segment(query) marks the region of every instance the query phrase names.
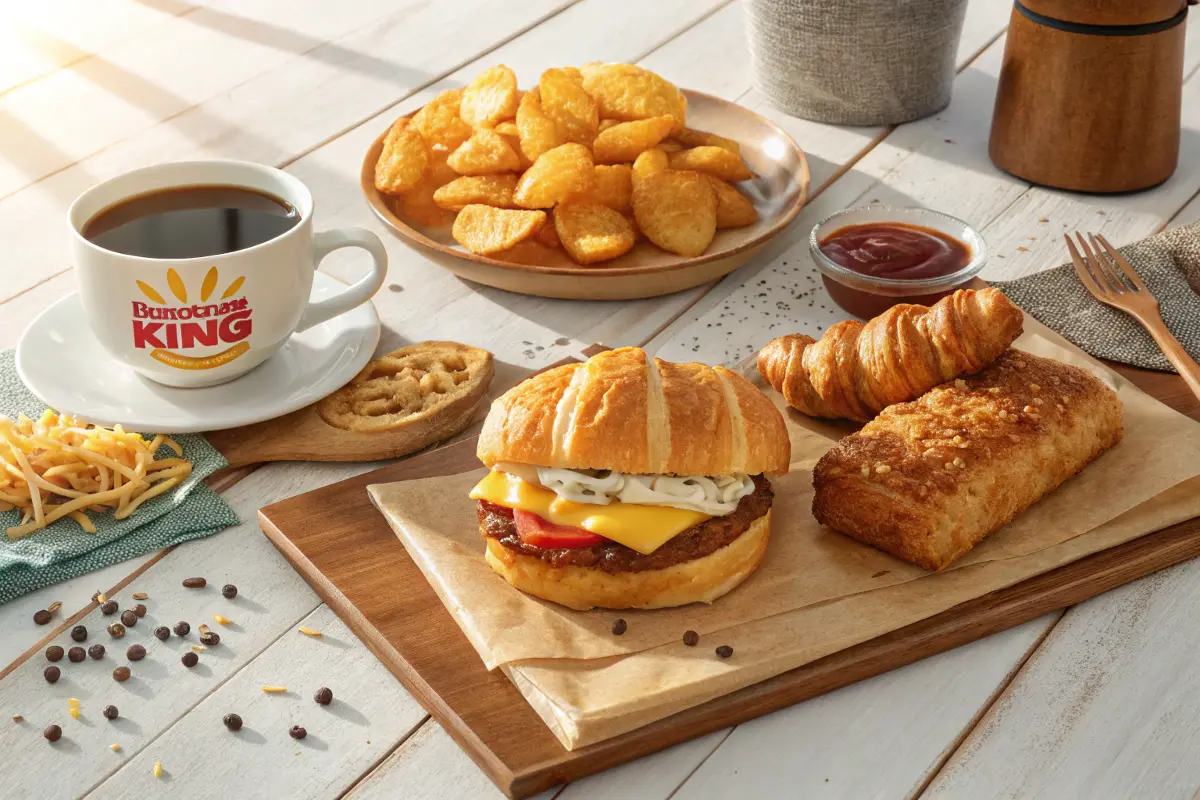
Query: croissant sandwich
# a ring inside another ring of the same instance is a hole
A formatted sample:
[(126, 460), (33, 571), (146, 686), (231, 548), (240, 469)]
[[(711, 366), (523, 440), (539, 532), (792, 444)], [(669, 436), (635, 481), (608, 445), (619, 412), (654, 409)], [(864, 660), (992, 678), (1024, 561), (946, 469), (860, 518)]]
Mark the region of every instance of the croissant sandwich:
[(720, 367), (652, 360), (638, 347), (603, 352), (582, 363), (555, 368), (524, 381), (493, 402), (480, 436), (477, 455), (492, 470), (473, 490), (488, 564), (512, 585), (525, 592), (573, 608), (658, 608), (713, 601), (730, 591), (754, 571), (764, 556), (770, 531), (771, 487), (764, 474), (787, 472), (791, 448), (784, 421), (770, 400), (743, 377)]
[(761, 376), (782, 394), (790, 406), (810, 416), (868, 421), (889, 405), (915, 399), (940, 383), (977, 372), (1000, 356), (1022, 331), (1023, 313), (995, 288), (957, 291), (929, 307), (907, 304), (896, 305), (865, 324), (852, 319), (831, 326), (819, 341), (803, 335), (790, 335), (774, 339), (758, 353), (757, 364)]

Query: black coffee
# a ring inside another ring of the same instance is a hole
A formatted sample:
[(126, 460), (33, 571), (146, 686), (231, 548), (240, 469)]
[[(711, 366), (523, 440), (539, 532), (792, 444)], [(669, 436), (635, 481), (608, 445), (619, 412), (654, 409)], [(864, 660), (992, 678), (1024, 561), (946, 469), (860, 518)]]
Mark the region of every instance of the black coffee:
[(300, 222), (300, 215), (292, 205), (279, 198), (244, 187), (217, 185), (179, 187), (138, 195), (104, 209), (84, 225), (82, 235), (95, 244), (112, 252), (149, 258), (174, 259), (207, 257), (238, 251), (266, 242), (284, 233)]

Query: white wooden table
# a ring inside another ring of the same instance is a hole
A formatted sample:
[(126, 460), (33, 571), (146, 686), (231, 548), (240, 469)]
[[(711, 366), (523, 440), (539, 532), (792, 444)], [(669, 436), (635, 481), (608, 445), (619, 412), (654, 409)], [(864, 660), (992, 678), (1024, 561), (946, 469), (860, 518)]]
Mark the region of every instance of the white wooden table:
[[(62, 221), (67, 204), (86, 187), (130, 167), (201, 156), (247, 159), (284, 167), (312, 187), (318, 228), (358, 224), (379, 231), (392, 257), (388, 286), (374, 300), (385, 326), (380, 351), (425, 338), (447, 338), (490, 347), (501, 364), (496, 389), (589, 343), (645, 346), (668, 359), (731, 363), (784, 331), (816, 332), (842, 316), (816, 282), (804, 241), (812, 224), (833, 210), (874, 200), (946, 210), (982, 229), (994, 254), (984, 278), (1011, 278), (1064, 261), (1061, 232), (1083, 227), (1124, 243), (1200, 217), (1200, 56), (1189, 40), (1182, 157), (1176, 177), (1152, 191), (1125, 197), (1083, 197), (1039, 189), (997, 171), (985, 156), (991, 110), (1011, 2), (970, 0), (952, 106), (934, 117), (895, 128), (838, 128), (776, 113), (752, 88), (740, 4), (721, 0), (42, 0), (0, 6), (0, 347), (12, 347), (29, 319), (73, 288)], [(244, 523), (218, 535), (29, 595), (0, 608), (0, 712), (0, 797), (493, 797), (499, 792), (293, 571), (257, 529), (258, 507), (369, 469), (372, 465), (271, 464), (222, 486)], [(540, 300), (477, 287), (454, 279), (390, 237), (372, 217), (358, 190), (358, 164), (369, 143), (392, 118), (496, 62), (507, 63), (527, 86), (547, 67), (593, 60), (638, 61), (676, 83), (760, 109), (790, 132), (811, 158), (814, 199), (775, 247), (720, 283), (665, 298), (618, 304)], [(558, 798), (826, 797), (1192, 797), (1200, 795), (1199, 565), (1194, 561), (973, 644), (547, 793)], [(78, 619), (97, 636), (106, 620), (88, 604), (95, 589), (148, 592), (151, 621), (203, 620), (219, 607), (238, 623), (194, 671), (153, 649), (127, 685), (112, 682), (109, 666), (80, 664), (52, 687), (41, 678), (49, 629), (33, 625), (32, 613), (58, 599), (64, 603), (57, 643)], [(197, 574), (242, 588), (234, 612), (214, 594), (182, 591), (181, 579)], [(309, 699), (317, 686), (333, 686), (338, 701), (326, 710)], [(50, 747), (39, 732), (51, 720), (64, 726), (65, 739)], [(329, 272), (350, 277), (361, 267), (351, 259), (325, 262)], [(236, 739), (219, 722), (231, 710), (247, 720)], [(98, 713), (110, 701), (120, 706), (123, 720), (111, 724)], [(84, 704), (79, 722), (67, 716), (67, 696)], [(286, 735), (294, 722), (311, 732), (301, 744)], [(288, 685), (287, 696), (263, 695), (262, 684)], [(321, 640), (297, 634), (300, 624), (324, 630)]]

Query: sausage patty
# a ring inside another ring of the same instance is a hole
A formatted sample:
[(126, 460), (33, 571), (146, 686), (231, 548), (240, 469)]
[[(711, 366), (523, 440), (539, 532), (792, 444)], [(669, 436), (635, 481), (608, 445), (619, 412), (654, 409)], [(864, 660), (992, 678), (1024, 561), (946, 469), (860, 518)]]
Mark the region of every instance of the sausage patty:
[(597, 567), (609, 573), (630, 572), (664, 569), (676, 564), (704, 557), (731, 543), (770, 510), (774, 492), (763, 475), (753, 476), (756, 490), (741, 499), (733, 513), (722, 517), (713, 517), (681, 532), (650, 554), (644, 554), (615, 542), (589, 547), (546, 549), (520, 541), (511, 512), (507, 514), (494, 510), (482, 501), (478, 501), (477, 509), (483, 535), (497, 540), (508, 549), (522, 554), (540, 558), (555, 566)]

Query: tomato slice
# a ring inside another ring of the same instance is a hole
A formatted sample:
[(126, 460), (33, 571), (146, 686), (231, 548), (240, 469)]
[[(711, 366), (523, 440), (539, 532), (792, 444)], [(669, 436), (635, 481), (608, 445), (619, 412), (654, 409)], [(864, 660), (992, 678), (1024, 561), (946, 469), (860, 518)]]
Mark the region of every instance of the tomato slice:
[(546, 549), (554, 549), (588, 547), (604, 544), (607, 540), (603, 537), (578, 527), (556, 525), (538, 515), (520, 510), (514, 510), (514, 517), (518, 535), (523, 543)]

